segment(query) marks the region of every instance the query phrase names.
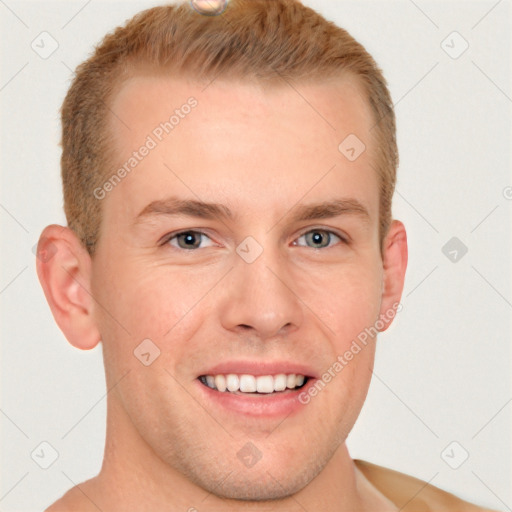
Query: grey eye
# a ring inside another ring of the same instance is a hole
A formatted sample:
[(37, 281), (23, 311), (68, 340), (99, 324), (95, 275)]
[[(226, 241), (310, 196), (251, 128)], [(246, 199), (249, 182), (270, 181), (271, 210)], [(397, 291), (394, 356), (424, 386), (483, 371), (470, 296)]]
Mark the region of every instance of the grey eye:
[(339, 241), (343, 241), (339, 236), (332, 232), (327, 230), (319, 229), (314, 229), (300, 236), (298, 240), (304, 238), (308, 244), (314, 244), (309, 246), (313, 248), (323, 248), (328, 247), (333, 239), (338, 239)]

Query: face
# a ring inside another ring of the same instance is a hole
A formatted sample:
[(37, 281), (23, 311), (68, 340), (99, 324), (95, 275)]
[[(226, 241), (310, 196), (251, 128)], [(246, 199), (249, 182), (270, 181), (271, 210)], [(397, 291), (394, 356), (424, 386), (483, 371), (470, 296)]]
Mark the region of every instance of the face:
[[(137, 433), (161, 460), (199, 486), (216, 495), (240, 499), (281, 497), (300, 490), (326, 467), (355, 422), (368, 391), (375, 345), (370, 341), (344, 365), (339, 361), (364, 329), (374, 325), (381, 312), (383, 271), (378, 234), (378, 179), (372, 167), (371, 115), (356, 83), (348, 77), (333, 84), (296, 86), (300, 93), (286, 85), (265, 90), (253, 84), (216, 81), (207, 86), (184, 80), (139, 76), (126, 81), (111, 108), (123, 122), (111, 121), (118, 161), (112, 175), (126, 163), (129, 170), (104, 188), (102, 230), (92, 266), (92, 292), (100, 305), (93, 314), (102, 338), (109, 387), (123, 378), (109, 396), (124, 427)], [(337, 148), (348, 134), (356, 134), (366, 145), (366, 150), (352, 162)]]

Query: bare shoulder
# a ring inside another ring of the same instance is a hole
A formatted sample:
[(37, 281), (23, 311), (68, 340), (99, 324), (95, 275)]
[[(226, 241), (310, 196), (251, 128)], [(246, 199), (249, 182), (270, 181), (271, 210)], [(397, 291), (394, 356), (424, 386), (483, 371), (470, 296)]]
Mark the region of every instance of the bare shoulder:
[(48, 507), (44, 512), (97, 512), (98, 508), (97, 507), (88, 495), (87, 491), (90, 486), (89, 480), (70, 489), (60, 498)]
[(463, 500), (456, 496), (415, 477), (381, 466), (361, 460), (354, 460), (355, 465), (364, 475), (368, 481), (399, 508), (401, 512), (497, 512)]

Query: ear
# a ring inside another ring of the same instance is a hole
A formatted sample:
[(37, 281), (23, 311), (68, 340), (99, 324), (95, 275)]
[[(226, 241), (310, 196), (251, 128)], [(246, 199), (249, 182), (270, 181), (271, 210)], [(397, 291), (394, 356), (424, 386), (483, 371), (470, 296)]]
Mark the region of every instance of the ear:
[(91, 257), (73, 231), (66, 227), (55, 225), (49, 225), (43, 231), (38, 242), (36, 264), (38, 277), (55, 320), (71, 345), (84, 350), (88, 350), (94, 348), (100, 340), (100, 335), (94, 321), (93, 313), (94, 299), (90, 293)]
[(401, 308), (400, 301), (403, 289), (408, 258), (408, 251), (406, 231), (403, 223), (397, 220), (393, 220), (383, 244), (383, 277), (380, 316), (380, 321), (385, 325), (378, 331), (383, 332), (390, 326), (396, 314)]

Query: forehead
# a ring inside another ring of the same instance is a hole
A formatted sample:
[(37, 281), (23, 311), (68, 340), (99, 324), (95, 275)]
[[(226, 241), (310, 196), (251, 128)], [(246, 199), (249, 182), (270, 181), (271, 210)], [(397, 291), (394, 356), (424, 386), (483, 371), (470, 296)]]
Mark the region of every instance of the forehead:
[[(321, 83), (299, 83), (284, 82), (279, 86), (263, 86), (257, 83), (229, 81), (218, 79), (210, 83), (199, 83), (193, 80), (143, 74), (132, 77), (124, 83), (112, 103), (111, 130), (116, 158), (112, 172), (124, 166), (126, 175), (107, 199), (115, 208), (122, 201), (123, 215), (132, 218), (150, 201), (162, 199), (169, 195), (194, 196), (234, 204), (238, 202), (261, 207), (265, 202), (279, 204), (288, 196), (290, 201), (297, 201), (309, 188), (312, 195), (327, 194), (340, 184), (344, 184), (347, 193), (367, 194), (368, 210), (376, 209), (377, 186), (372, 164), (372, 143), (369, 130), (373, 121), (370, 108), (357, 81), (349, 76)], [(340, 143), (354, 134), (367, 148), (354, 162), (340, 151)]]
[[(115, 132), (129, 135), (133, 128), (143, 128), (144, 122), (146, 131), (157, 122), (165, 120), (189, 98), (193, 96), (201, 107), (194, 112), (194, 118), (212, 121), (212, 114), (223, 113), (215, 119), (220, 125), (223, 119), (232, 119), (240, 116), (256, 120), (262, 116), (274, 123), (278, 116), (283, 124), (292, 123), (299, 117), (310, 121), (315, 131), (307, 130), (312, 141), (316, 132), (321, 137), (334, 134), (340, 128), (350, 126), (361, 133), (368, 129), (367, 123), (372, 123), (372, 116), (370, 107), (358, 79), (352, 75), (328, 78), (321, 82), (312, 80), (295, 82), (288, 79), (270, 83), (253, 80), (230, 80), (218, 78), (200, 83), (193, 79), (169, 77), (162, 74), (152, 74), (150, 70), (142, 70), (140, 74), (136, 74), (123, 82), (112, 103), (111, 129)], [(341, 134), (337, 132), (335, 139)]]

